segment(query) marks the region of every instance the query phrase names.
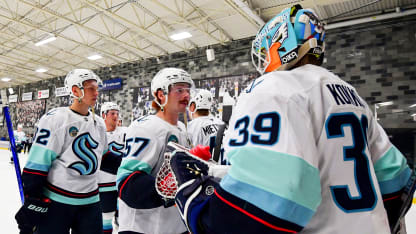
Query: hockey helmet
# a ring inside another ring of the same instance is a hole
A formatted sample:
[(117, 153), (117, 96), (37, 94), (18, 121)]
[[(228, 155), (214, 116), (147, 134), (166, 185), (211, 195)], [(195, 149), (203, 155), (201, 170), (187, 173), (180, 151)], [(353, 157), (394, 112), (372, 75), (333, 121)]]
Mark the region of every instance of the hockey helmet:
[(324, 53), (324, 43), (325, 33), (323, 24), (312, 10), (308, 9), (302, 9), (301, 5), (296, 5), (290, 8), (287, 8), (273, 18), (260, 29), (252, 43), (252, 48), (251, 52), (253, 64), (260, 73), (269, 72), (276, 70), (287, 70), (294, 66), (299, 60), (307, 54), (312, 54), (322, 61)]
[[(79, 87), (82, 91), (83, 94), (83, 82), (89, 80), (95, 80), (98, 84), (99, 86), (103, 85), (101, 80), (95, 73), (88, 69), (74, 69), (67, 74), (65, 78), (65, 86), (68, 92), (70, 93), (71, 97), (77, 97), (73, 94), (72, 89), (72, 87), (75, 86)], [(82, 98), (83, 96), (82, 94), (82, 96), (77, 98)]]
[(197, 89), (194, 94), (191, 95), (192, 98), (191, 99), (189, 103), (190, 106), (193, 103), (195, 103), (195, 108), (193, 112), (192, 113), (196, 112), (198, 110), (205, 109), (209, 110), (211, 108), (212, 104), (212, 96), (210, 91), (202, 89)]
[(151, 91), (154, 98), (154, 100), (163, 110), (163, 106), (167, 104), (167, 97), (165, 103), (162, 104), (158, 102), (156, 94), (156, 92), (160, 89), (164, 92), (162, 93), (168, 94), (169, 92), (169, 87), (174, 84), (179, 83), (185, 83), (189, 84), (191, 89), (195, 88), (194, 87), (194, 83), (189, 73), (181, 69), (177, 68), (165, 68), (161, 70), (154, 76), (154, 77), (151, 83)]
[(101, 117), (103, 113), (106, 114), (110, 110), (116, 110), (120, 112), (120, 108), (116, 103), (110, 102), (104, 102), (101, 107)]

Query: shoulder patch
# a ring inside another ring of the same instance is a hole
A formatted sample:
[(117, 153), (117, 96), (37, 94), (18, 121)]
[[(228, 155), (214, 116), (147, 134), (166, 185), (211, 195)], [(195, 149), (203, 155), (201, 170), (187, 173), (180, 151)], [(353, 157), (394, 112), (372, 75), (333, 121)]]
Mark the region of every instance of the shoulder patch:
[(73, 126), (69, 128), (69, 135), (72, 137), (74, 137), (78, 134), (79, 130), (74, 126)]
[(168, 142), (172, 142), (170, 141), (177, 143), (179, 143), (177, 136), (173, 135), (170, 135), (168, 139)]

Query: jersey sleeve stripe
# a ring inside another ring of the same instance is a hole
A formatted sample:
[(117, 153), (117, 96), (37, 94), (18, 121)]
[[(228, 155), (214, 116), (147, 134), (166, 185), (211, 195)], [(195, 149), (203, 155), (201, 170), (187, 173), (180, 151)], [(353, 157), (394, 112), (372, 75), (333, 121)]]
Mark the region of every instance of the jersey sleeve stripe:
[(393, 179), (404, 170), (408, 168), (407, 163), (405, 158), (402, 154), (395, 146), (391, 146), (389, 150), (381, 157), (375, 162), (374, 167), (378, 181), (384, 181)]
[(406, 168), (406, 169), (396, 176), (396, 178), (390, 180), (384, 181), (379, 182), (380, 189), (382, 194), (390, 194), (396, 192), (400, 190), (405, 186), (411, 175), (411, 171), (410, 168)]
[(378, 160), (374, 163), (374, 168), (380, 187), (382, 194), (387, 194), (392, 193), (398, 191), (404, 187), (410, 177), (411, 171), (408, 166), (405, 158), (399, 150), (395, 146), (391, 146), (389, 150)]
[[(57, 158), (57, 154), (54, 151), (41, 146), (35, 145), (33, 145), (30, 151), (28, 158), (26, 167), (33, 169), (39, 170), (48, 171), (53, 161)], [(33, 166), (33, 168), (30, 167)]]
[(217, 191), (214, 191), (215, 195), (222, 201), (228, 205), (232, 207), (242, 213), (259, 222), (275, 230), (290, 233), (298, 233), (295, 231), (279, 227), (276, 226), (260, 218), (253, 215), (228, 201), (217, 193)]
[(228, 175), (226, 175), (221, 181), (221, 187), (226, 191), (260, 208), (266, 212), (274, 216), (279, 218), (296, 224), (300, 226), (306, 226), (306, 225), (312, 217), (314, 213), (314, 211), (292, 201), (281, 197), (277, 195), (248, 184), (239, 181)]
[(45, 171), (39, 170), (41, 171), (30, 169), (24, 168), (23, 171), (23, 173), (38, 175), (47, 177), (46, 176), (48, 175), (46, 171), (46, 174)]
[[(232, 150), (226, 156), (230, 158), (231, 165), (233, 165), (229, 170), (228, 174), (237, 180), (243, 183), (268, 192), (282, 198), (293, 202), (314, 211), (316, 210), (321, 201), (321, 193), (320, 178), (318, 169), (310, 164), (300, 157), (257, 147), (245, 147)], [(308, 193), (308, 197), (303, 195)]]
[(152, 169), (150, 165), (142, 161), (141, 161), (134, 159), (128, 158), (124, 158), (121, 163), (117, 173), (117, 185), (127, 177), (133, 172), (136, 171), (141, 171), (150, 174)]

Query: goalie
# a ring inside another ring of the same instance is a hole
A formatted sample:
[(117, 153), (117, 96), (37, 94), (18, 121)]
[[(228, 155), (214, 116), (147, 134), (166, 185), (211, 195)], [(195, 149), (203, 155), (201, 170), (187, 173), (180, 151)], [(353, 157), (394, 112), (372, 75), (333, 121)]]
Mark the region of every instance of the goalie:
[[(398, 210), (403, 206), (404, 189), (412, 173), (400, 151), (391, 144), (387, 135), (374, 118), (369, 107), (353, 87), (329, 71), (319, 66), (323, 61), (325, 32), (321, 22), (313, 12), (297, 5), (284, 10), (263, 26), (252, 43), (252, 55), (253, 63), (262, 76), (254, 81), (241, 95), (233, 111), (228, 130), (223, 142), (227, 158), (231, 164), (229, 171), (218, 184), (209, 174), (210, 165), (180, 150), (174, 150), (170, 162), (174, 177), (179, 184), (175, 199), (176, 203), (189, 230), (194, 233), (367, 233), (388, 234), (401, 215)], [(407, 195), (412, 196), (411, 188)]]

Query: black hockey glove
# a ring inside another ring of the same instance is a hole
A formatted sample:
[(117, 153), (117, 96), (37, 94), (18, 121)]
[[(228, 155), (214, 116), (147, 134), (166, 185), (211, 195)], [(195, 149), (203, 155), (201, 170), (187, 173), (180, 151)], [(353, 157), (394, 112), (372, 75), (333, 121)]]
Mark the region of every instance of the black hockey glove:
[(49, 206), (51, 202), (49, 199), (45, 198), (43, 199), (26, 197), (23, 205), (16, 214), (15, 216), (20, 232), (20, 234), (33, 233), (35, 228), (39, 223), (47, 214)]
[(116, 155), (110, 151), (109, 151), (103, 155), (100, 168), (101, 170), (111, 174), (116, 175), (117, 173), (117, 171), (121, 163), (123, 157)]
[(170, 164), (179, 186), (175, 199), (178, 208), (190, 232), (194, 233), (203, 232), (198, 224), (198, 217), (203, 208), (209, 200), (209, 197), (213, 194), (218, 183), (214, 178), (208, 175), (209, 167), (208, 163), (196, 157), (184, 152), (175, 152), (170, 161)]

